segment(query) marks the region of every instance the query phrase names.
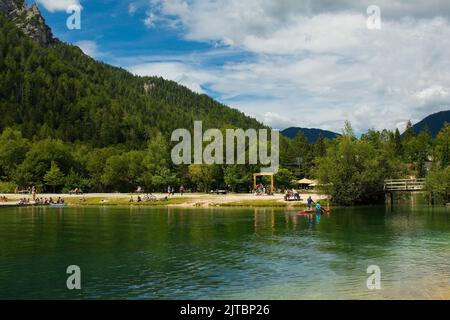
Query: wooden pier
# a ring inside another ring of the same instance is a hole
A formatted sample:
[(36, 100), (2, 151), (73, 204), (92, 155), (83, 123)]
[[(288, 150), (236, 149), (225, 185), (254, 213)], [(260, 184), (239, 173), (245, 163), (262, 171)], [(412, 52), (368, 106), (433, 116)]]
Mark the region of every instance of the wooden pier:
[[(424, 192), (425, 188), (425, 179), (419, 178), (415, 179), (391, 179), (385, 180), (384, 184), (384, 188), (386, 195), (386, 202), (392, 206), (394, 202), (394, 192), (404, 192), (413, 193)], [(434, 203), (432, 195), (430, 198), (430, 204)]]
[(384, 190), (387, 192), (401, 191), (406, 192), (423, 191), (425, 187), (425, 179), (388, 179), (390, 180), (385, 180), (384, 185)]

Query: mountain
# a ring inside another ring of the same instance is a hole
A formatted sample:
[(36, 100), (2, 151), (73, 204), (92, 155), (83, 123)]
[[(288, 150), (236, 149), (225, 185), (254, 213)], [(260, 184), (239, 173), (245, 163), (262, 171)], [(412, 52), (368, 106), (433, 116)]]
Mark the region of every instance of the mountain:
[(148, 141), (160, 133), (169, 138), (174, 129), (181, 128), (192, 128), (194, 120), (202, 120), (204, 128), (222, 128), (226, 127), (249, 128), (260, 128), (264, 127), (261, 123), (237, 110), (228, 107), (205, 95), (198, 94), (174, 82), (155, 77), (137, 77), (123, 69), (96, 61), (83, 53), (78, 47), (64, 43), (55, 38), (35, 5), (29, 7), (19, 0), (1, 0), (0, 8), (0, 132), (7, 127), (19, 129), (26, 138), (36, 140), (54, 138), (69, 142), (80, 142), (96, 147), (104, 147), (114, 145), (124, 145), (130, 149), (140, 149), (146, 146)]
[(302, 132), (310, 143), (315, 143), (321, 134), (324, 138), (333, 139), (339, 136), (339, 134), (330, 131), (312, 128), (312, 129), (296, 127), (291, 127), (281, 131), (281, 134), (291, 139), (295, 137), (298, 133)]
[(414, 133), (417, 134), (424, 130), (428, 130), (434, 138), (438, 134), (442, 127), (444, 126), (445, 122), (450, 123), (450, 110), (448, 111), (444, 111), (432, 114), (428, 116), (419, 122), (415, 124), (412, 128)]
[(31, 7), (26, 6), (23, 0), (3, 0), (0, 3), (0, 13), (6, 16), (27, 36), (44, 46), (49, 46), (53, 44), (55, 40), (50, 29), (46, 24), (36, 4), (33, 3)]

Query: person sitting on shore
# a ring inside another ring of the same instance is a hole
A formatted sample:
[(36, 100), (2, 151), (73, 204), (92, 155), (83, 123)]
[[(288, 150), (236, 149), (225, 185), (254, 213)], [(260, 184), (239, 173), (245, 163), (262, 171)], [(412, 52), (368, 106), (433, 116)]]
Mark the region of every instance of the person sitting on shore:
[(129, 202), (132, 203), (134, 202), (134, 200), (133, 196), (131, 196)]
[(292, 196), (295, 198), (293, 199), (298, 201), (300, 200), (300, 196), (298, 192), (294, 189), (292, 189)]
[(288, 201), (292, 200), (293, 194), (292, 190), (288, 190), (287, 189), (286, 194), (285, 198), (286, 196), (286, 201)]
[(183, 197), (184, 191), (184, 185), (181, 185), (179, 189), (181, 197), (182, 195)]
[(142, 202), (142, 200), (140, 196), (137, 197), (137, 202)]
[(257, 185), (257, 186), (255, 190), (255, 195), (260, 195), (264, 193), (264, 188), (262, 184), (261, 184)]
[(21, 198), (19, 202), (20, 205), (30, 204), (28, 203), (30, 202), (29, 199), (25, 198)]

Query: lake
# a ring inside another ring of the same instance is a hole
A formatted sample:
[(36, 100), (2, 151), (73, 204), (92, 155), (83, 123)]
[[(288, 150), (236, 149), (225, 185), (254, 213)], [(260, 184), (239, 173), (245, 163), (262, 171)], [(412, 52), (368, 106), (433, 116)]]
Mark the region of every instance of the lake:
[[(0, 298), (63, 299), (351, 299), (450, 299), (450, 209), (443, 207), (413, 206), (399, 206), (393, 208), (375, 207), (337, 208), (329, 215), (311, 217), (295, 215), (293, 210), (279, 209), (199, 209), (104, 207), (33, 208), (0, 208)], [(81, 269), (81, 290), (68, 290), (66, 285), (68, 265), (78, 265)], [(377, 265), (381, 272), (381, 290), (368, 290), (366, 283), (368, 278), (367, 267)]]

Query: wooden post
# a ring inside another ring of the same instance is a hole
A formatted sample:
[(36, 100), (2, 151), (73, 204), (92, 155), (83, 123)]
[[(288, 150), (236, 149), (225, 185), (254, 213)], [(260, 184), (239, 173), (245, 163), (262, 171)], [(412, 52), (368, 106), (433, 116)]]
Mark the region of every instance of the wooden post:
[(275, 193), (274, 192), (274, 175), (271, 175), (271, 194)]
[(386, 203), (390, 206), (392, 207), (393, 205), (393, 200), (394, 202), (393, 196), (393, 192), (387, 192), (386, 195)]

